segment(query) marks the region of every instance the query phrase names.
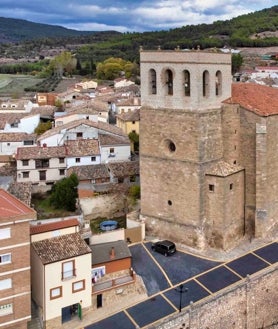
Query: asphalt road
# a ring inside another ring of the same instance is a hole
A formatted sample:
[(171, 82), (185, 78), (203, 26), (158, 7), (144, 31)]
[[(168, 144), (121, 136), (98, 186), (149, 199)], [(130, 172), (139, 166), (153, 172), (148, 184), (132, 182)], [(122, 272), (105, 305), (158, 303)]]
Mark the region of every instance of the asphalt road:
[[(132, 255), (133, 261), (132, 265), (137, 274), (141, 276), (146, 286), (150, 298), (96, 323), (89, 325), (84, 329), (133, 329), (142, 328), (153, 323), (158, 320), (179, 311), (179, 307), (183, 308), (188, 306), (191, 302), (195, 302), (202, 299), (231, 285), (238, 281), (243, 280), (248, 274), (251, 275), (277, 262), (278, 260), (278, 243), (275, 242), (246, 254), (238, 258), (225, 263), (217, 262), (204, 258), (194, 256), (188, 253), (180, 251), (173, 255), (168, 257), (162, 255), (151, 250), (151, 243), (140, 243), (130, 247)], [(180, 293), (181, 287), (184, 292)]]

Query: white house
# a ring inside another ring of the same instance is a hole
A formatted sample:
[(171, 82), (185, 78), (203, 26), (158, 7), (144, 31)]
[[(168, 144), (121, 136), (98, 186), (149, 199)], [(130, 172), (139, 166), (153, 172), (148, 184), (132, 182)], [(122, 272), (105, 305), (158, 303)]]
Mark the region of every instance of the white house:
[(0, 133), (0, 155), (12, 155), (16, 154), (18, 146), (19, 147), (27, 147), (32, 146), (36, 144), (36, 135), (34, 134), (20, 133), (15, 133), (11, 132), (13, 133)]
[(13, 133), (20, 132), (24, 132), (29, 134), (33, 133), (35, 129), (38, 125), (40, 122), (40, 114), (29, 114), (31, 115), (20, 117), (15, 117), (8, 121), (6, 121), (4, 127), (2, 131), (5, 132), (15, 132)]

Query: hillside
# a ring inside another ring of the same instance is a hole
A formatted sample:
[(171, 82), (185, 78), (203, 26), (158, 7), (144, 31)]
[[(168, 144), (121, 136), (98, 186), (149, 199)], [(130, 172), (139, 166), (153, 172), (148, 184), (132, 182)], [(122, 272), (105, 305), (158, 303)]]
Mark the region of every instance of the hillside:
[(69, 37), (90, 34), (94, 32), (79, 31), (68, 29), (64, 28), (64, 27), (45, 24), (36, 23), (25, 20), (8, 18), (0, 17), (0, 43), (23, 42), (21, 41), (50, 37)]
[[(189, 25), (169, 30), (139, 33), (123, 33), (112, 31), (94, 32), (70, 30), (62, 27), (35, 23), (22, 20), (0, 18), (0, 58), (13, 58), (17, 60), (23, 58), (50, 57), (64, 50), (73, 51), (80, 62), (89, 65), (105, 60), (110, 57), (119, 57), (127, 60), (139, 62), (139, 47), (142, 46), (147, 49), (153, 49), (159, 46), (163, 49), (173, 49), (178, 46), (182, 49), (191, 49), (199, 46), (203, 49), (214, 47), (219, 48), (226, 46), (235, 48), (244, 47), (269, 47), (278, 46), (278, 6), (273, 7), (224, 21), (217, 21), (212, 24)], [(13, 40), (17, 40), (16, 45), (6, 43)]]

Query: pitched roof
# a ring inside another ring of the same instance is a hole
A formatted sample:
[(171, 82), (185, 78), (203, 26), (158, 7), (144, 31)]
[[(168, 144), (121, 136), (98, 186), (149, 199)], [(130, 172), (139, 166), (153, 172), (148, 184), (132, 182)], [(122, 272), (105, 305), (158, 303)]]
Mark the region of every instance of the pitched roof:
[(67, 156), (86, 156), (90, 155), (91, 156), (100, 154), (100, 152), (98, 140), (94, 139), (79, 139), (77, 140), (69, 140), (65, 142), (64, 147), (66, 151)]
[(243, 167), (237, 165), (226, 163), (228, 162), (223, 161), (219, 161), (216, 163), (211, 165), (210, 168), (206, 171), (206, 175), (210, 175), (214, 176), (225, 177), (240, 171), (243, 170)]
[(31, 140), (36, 141), (36, 134), (29, 134), (21, 132), (0, 132), (0, 141), (3, 142), (17, 142)]
[(68, 176), (74, 173), (78, 176), (79, 180), (97, 179), (102, 178), (110, 178), (110, 176), (108, 170), (105, 165), (106, 164), (98, 164), (94, 165), (90, 165), (76, 166), (68, 168), (67, 173)]
[(34, 146), (32, 147), (18, 147), (17, 150), (16, 159), (19, 160), (37, 159), (58, 158), (65, 157), (66, 155), (66, 148), (63, 146), (42, 147), (38, 146)]
[(40, 258), (43, 264), (48, 264), (79, 256), (91, 253), (91, 250), (79, 233), (68, 234), (55, 237), (39, 241), (33, 242), (32, 245), (35, 251)]
[[(118, 240), (120, 241), (115, 241), (106, 243), (102, 243), (94, 245), (90, 245), (90, 247), (92, 251), (92, 265), (95, 265), (103, 263), (112, 261), (131, 257), (131, 254), (126, 242), (122, 240)], [(111, 258), (111, 249), (114, 248), (114, 258)]]
[(127, 136), (115, 136), (107, 134), (99, 134), (99, 141), (101, 146), (124, 145), (130, 145), (130, 142)]
[(135, 109), (135, 110), (122, 113), (118, 114), (117, 117), (124, 121), (139, 121), (140, 119), (140, 109)]
[(232, 97), (223, 102), (229, 104), (239, 104), (240, 106), (261, 116), (267, 116), (274, 115), (278, 114), (278, 101), (277, 103), (278, 95), (278, 88), (275, 88), (257, 84), (251, 83), (233, 83), (232, 86)]
[(81, 125), (85, 125), (86, 126), (91, 127), (113, 134), (121, 136), (125, 136), (124, 132), (119, 128), (117, 127), (104, 122), (95, 122), (91, 120), (82, 119), (71, 122), (69, 122), (60, 126), (58, 126), (47, 131), (41, 135), (38, 139), (39, 140), (46, 139), (44, 138), (50, 137), (63, 131), (72, 129), (77, 127)]
[(52, 222), (50, 222), (42, 224), (31, 224), (30, 227), (30, 233), (31, 235), (43, 233), (71, 227), (75, 226), (79, 226), (79, 222), (78, 219), (74, 218), (70, 219), (68, 219)]
[(139, 161), (125, 161), (121, 162), (109, 162), (107, 165), (107, 166), (112, 174), (117, 177), (124, 177), (134, 175), (139, 175)]
[(35, 210), (29, 207), (18, 199), (6, 191), (2, 189), (0, 189), (0, 221), (5, 220), (8, 218), (22, 217), (26, 218), (26, 216), (30, 216), (30, 220), (36, 218), (36, 214)]

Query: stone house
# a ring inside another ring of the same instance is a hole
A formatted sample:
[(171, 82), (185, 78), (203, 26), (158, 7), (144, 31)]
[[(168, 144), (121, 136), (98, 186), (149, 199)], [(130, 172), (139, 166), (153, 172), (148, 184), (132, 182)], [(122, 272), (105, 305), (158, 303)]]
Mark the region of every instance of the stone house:
[(29, 222), (36, 219), (36, 212), (25, 204), (4, 190), (0, 189), (0, 207), (1, 211), (0, 220), (1, 225), (0, 232), (0, 290), (1, 294), (0, 303), (0, 320), (2, 328), (10, 328), (27, 329), (27, 322), (31, 320), (31, 291), (30, 278), (31, 274), (30, 267), (30, 249)]
[(141, 51), (141, 100), (142, 106), (140, 112), (140, 170), (141, 192), (141, 219), (146, 222), (146, 229), (149, 234), (172, 239), (182, 244), (203, 248), (209, 246), (222, 249), (232, 248), (245, 234), (250, 237), (269, 236), (277, 230), (277, 223), (275, 219), (278, 214), (276, 199), (278, 182), (276, 173), (278, 168), (276, 134), (278, 107), (277, 108), (278, 89), (258, 85), (240, 84), (232, 86), (231, 65), (231, 54), (196, 50), (184, 52), (178, 49), (174, 51)]

